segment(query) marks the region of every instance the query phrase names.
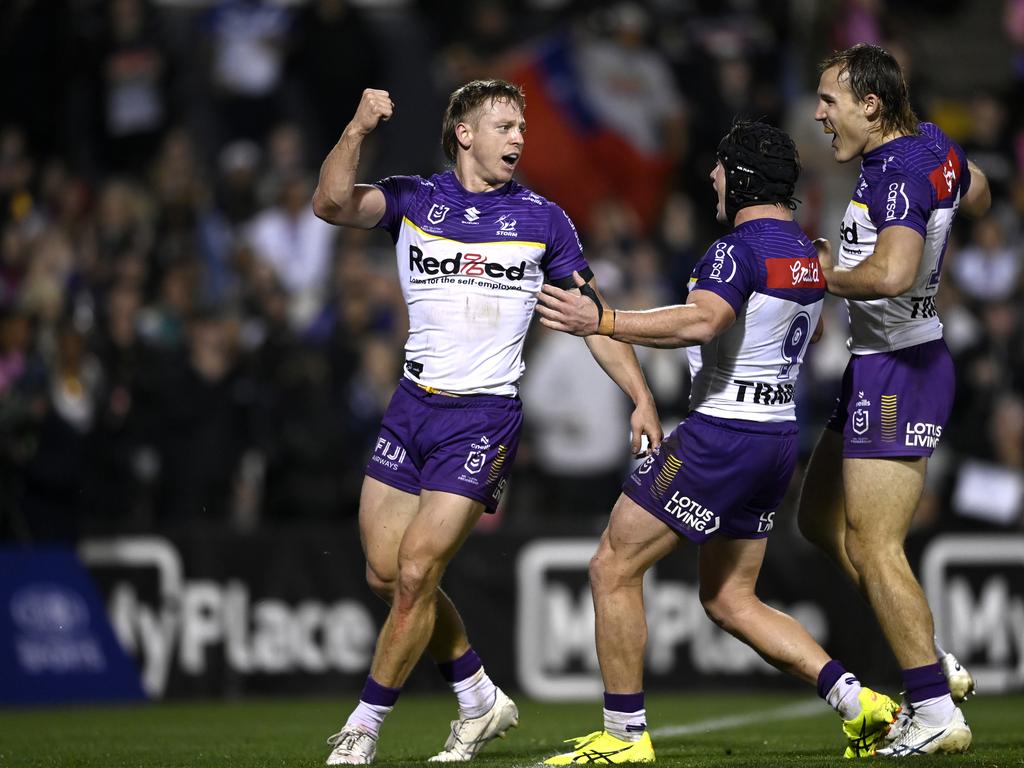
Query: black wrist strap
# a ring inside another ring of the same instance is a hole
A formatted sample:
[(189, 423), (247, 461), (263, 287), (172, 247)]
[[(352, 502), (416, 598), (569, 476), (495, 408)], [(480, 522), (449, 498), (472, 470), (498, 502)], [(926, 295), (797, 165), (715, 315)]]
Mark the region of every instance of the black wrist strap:
[(593, 288), (588, 284), (579, 287), (581, 294), (593, 301), (597, 308), (598, 314), (598, 326), (600, 327), (602, 318), (604, 313), (604, 308), (601, 301)]

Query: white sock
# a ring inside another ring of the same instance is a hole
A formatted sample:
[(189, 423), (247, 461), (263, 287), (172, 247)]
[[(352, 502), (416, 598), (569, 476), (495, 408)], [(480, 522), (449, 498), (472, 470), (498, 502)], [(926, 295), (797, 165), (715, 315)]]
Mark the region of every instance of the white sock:
[(467, 719), (479, 718), (494, 706), (497, 690), (495, 685), (486, 673), (482, 666), (478, 671), (466, 679), (450, 684), (457, 697), (461, 717)]
[(860, 714), (861, 710), (859, 695), (862, 687), (858, 679), (850, 673), (845, 673), (840, 677), (826, 696), (826, 702), (838, 712), (844, 721), (852, 720)]
[(374, 705), (360, 700), (356, 708), (349, 717), (345, 727), (356, 726), (377, 736), (385, 718), (392, 710), (393, 706)]
[(622, 741), (635, 742), (641, 739), (646, 729), (646, 709), (641, 709), (634, 712), (620, 712), (605, 708), (603, 712), (604, 718), (604, 729), (609, 733)]
[(944, 725), (952, 718), (955, 706), (949, 694), (912, 703), (914, 719), (922, 725), (930, 727), (936, 727)]

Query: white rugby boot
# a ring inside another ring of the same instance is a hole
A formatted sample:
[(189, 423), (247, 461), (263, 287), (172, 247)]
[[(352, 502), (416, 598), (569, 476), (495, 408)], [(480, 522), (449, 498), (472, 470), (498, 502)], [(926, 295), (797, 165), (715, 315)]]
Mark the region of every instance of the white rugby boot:
[(429, 762), (462, 762), (471, 760), (491, 740), (502, 737), (512, 728), (518, 726), (518, 710), (513, 701), (499, 688), (496, 691), (495, 701), (490, 710), (475, 718), (460, 718), (451, 722), (451, 731), (443, 750), (436, 755), (429, 758)]
[(901, 757), (939, 753), (961, 753), (967, 751), (971, 743), (972, 733), (959, 708), (954, 708), (953, 714), (945, 724), (938, 726), (925, 726), (912, 713), (905, 726), (890, 744), (876, 751), (875, 755), (883, 757)]
[(334, 747), (326, 761), (326, 765), (364, 765), (372, 763), (375, 758), (378, 736), (357, 726), (345, 726), (342, 730), (328, 738), (327, 743)]

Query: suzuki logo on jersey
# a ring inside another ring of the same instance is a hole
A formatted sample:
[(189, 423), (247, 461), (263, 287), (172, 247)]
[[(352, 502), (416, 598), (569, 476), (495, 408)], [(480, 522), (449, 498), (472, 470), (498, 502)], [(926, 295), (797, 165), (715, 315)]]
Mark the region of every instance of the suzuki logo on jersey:
[(518, 233), (516, 230), (517, 220), (509, 217), (509, 214), (504, 214), (495, 221), (500, 225), (499, 230), (495, 232), (497, 236), (512, 237), (518, 237)]
[(868, 184), (867, 180), (862, 177), (861, 176), (856, 191), (856, 196), (862, 198), (864, 191), (866, 191)]
[[(898, 183), (894, 182), (889, 185), (887, 196), (886, 209), (886, 221), (901, 220), (905, 219), (909, 211), (909, 199), (905, 192), (905, 183)], [(897, 206), (902, 201), (903, 209), (902, 214), (897, 217)]]
[(464, 210), (464, 219), (466, 223), (476, 223), (480, 217), (480, 211), (474, 207), (471, 207)]
[(409, 259), (409, 268), (428, 275), (459, 275), (496, 278), (503, 278), (513, 282), (523, 280), (526, 268), (526, 260), (522, 260), (518, 265), (507, 266), (494, 262), (489, 262), (487, 256), (481, 254), (457, 252), (454, 257), (440, 260), (434, 257), (425, 257), (421, 249), (410, 244)]
[(428, 220), (431, 224), (437, 225), (443, 222), (447, 214), (450, 210), (449, 206), (438, 204), (433, 204), (430, 209), (427, 216)]
[(825, 281), (820, 269), (820, 264), (816, 258), (799, 259), (788, 259), (772, 258), (765, 261), (767, 272), (767, 288), (825, 288)]

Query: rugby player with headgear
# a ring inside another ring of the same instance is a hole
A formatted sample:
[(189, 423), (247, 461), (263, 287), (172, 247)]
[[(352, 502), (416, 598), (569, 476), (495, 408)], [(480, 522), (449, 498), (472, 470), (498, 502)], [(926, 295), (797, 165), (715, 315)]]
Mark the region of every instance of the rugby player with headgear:
[(644, 574), (686, 538), (698, 545), (700, 599), (709, 617), (776, 667), (812, 685), (841, 716), (850, 757), (869, 753), (893, 720), (899, 707), (893, 700), (866, 687), (826, 653), (797, 620), (761, 602), (754, 590), (776, 513), (788, 486), (797, 460), (796, 382), (807, 347), (818, 332), (825, 285), (814, 247), (792, 216), (799, 161), (794, 143), (785, 132), (757, 121), (736, 123), (718, 146), (718, 160), (710, 176), (717, 198), (717, 220), (734, 228), (710, 247), (691, 273), (687, 303), (644, 311), (621, 311), (551, 285), (543, 287), (537, 310), (544, 326), (578, 335), (604, 334), (633, 344), (667, 348), (686, 347), (692, 376), (690, 411), (657, 451), (627, 477), (589, 570), (595, 610), (597, 651), (605, 689), (603, 729), (574, 740), (573, 750), (547, 759), (546, 764), (653, 762), (656, 756), (647, 729), (643, 687), (643, 661), (647, 636), (643, 588)]
[[(396, 245), (399, 278), (410, 316), (404, 375), (385, 413), (375, 450), (368, 463), (360, 500), (359, 521), (370, 587), (392, 606), (378, 638), (370, 672), (358, 703), (339, 732), (331, 737), (328, 764), (368, 764), (375, 758), (380, 729), (416, 662), (426, 649), (458, 698), (459, 712), (443, 749), (430, 761), (459, 762), (471, 760), (483, 746), (518, 724), (518, 708), (487, 676), (457, 610), (439, 584), (445, 569), (483, 513), (496, 511), (516, 452), (523, 418), (518, 392), (524, 342), (538, 292), (545, 280), (574, 290), (578, 274), (584, 289), (598, 297), (575, 227), (560, 207), (516, 183), (512, 177), (524, 147), (525, 101), (521, 88), (500, 80), (477, 80), (453, 91), (443, 120), (442, 145), (454, 169), (430, 177), (394, 176), (370, 185), (354, 183), (363, 139), (395, 111), (389, 92), (367, 88), (353, 118), (323, 164), (313, 204), (316, 215), (338, 225), (388, 230)], [(599, 336), (586, 342), (596, 361), (636, 404), (630, 420), (632, 451), (639, 454), (643, 438), (655, 449), (663, 435), (651, 394), (631, 345)]]
[(958, 210), (977, 217), (989, 209), (991, 197), (986, 177), (935, 124), (920, 122), (911, 108), (906, 80), (896, 59), (879, 46), (860, 44), (828, 56), (821, 64), (816, 118), (830, 137), (835, 160), (842, 163), (860, 158), (861, 172), (842, 222), (838, 259), (825, 239), (816, 242), (828, 292), (846, 298), (850, 319), (850, 357), (833, 416), (814, 450), (805, 476), (798, 515), (800, 530), (834, 560), (866, 597), (903, 672), (904, 710), (880, 755), (893, 757), (968, 750), (973, 735), (957, 704), (974, 691), (973, 677), (937, 643), (932, 612), (904, 552), (904, 542), (923, 492), (928, 459), (939, 442), (952, 408), (956, 376), (935, 301), (951, 229)]

